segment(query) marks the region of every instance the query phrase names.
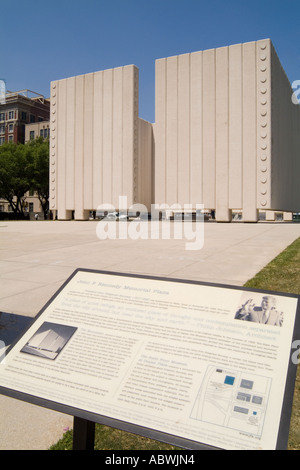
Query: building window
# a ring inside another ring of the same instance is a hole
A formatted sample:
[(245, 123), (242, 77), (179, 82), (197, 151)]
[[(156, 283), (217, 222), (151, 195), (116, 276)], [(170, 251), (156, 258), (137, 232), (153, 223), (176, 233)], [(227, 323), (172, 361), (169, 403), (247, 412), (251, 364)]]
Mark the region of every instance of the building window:
[(4, 125), (0, 125), (0, 134), (5, 134), (5, 126)]
[(34, 115), (30, 114), (30, 123), (35, 123), (36, 121), (36, 119)]
[(0, 137), (0, 145), (4, 144), (5, 142), (5, 137)]
[(5, 121), (5, 113), (0, 113), (0, 121)]
[(21, 119), (24, 121), (28, 120), (27, 119), (27, 113), (22, 111), (21, 115)]
[(48, 128), (44, 129), (41, 129), (40, 132), (40, 137), (44, 137), (42, 138), (46, 139), (50, 137), (50, 129)]
[(14, 119), (15, 113), (14, 111), (9, 111), (8, 116), (9, 121), (10, 119)]
[(34, 204), (35, 203), (31, 202), (29, 204), (29, 212), (34, 212)]
[(14, 128), (14, 125), (13, 124), (9, 124), (8, 127), (8, 132), (11, 132), (9, 133), (13, 132)]
[(11, 142), (13, 142), (13, 135), (9, 135), (8, 137), (8, 141)]
[(35, 131), (30, 131), (30, 140), (34, 140), (35, 138)]

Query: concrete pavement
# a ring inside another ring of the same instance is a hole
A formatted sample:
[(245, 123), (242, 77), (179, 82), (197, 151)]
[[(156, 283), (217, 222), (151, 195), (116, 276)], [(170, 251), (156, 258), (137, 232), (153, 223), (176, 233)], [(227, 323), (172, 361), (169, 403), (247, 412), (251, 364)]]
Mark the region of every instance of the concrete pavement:
[[(186, 238), (166, 240), (160, 237), (156, 239), (115, 239), (99, 240), (96, 235), (97, 221), (73, 222), (56, 221), (8, 222), (2, 221), (0, 225), (0, 311), (34, 317), (74, 270), (78, 268), (85, 268), (195, 280), (237, 285), (242, 285), (251, 278), (291, 243), (300, 236), (300, 224), (283, 222), (261, 222), (254, 224), (233, 223), (229, 224), (205, 223), (203, 248), (196, 251), (186, 251)], [(0, 396), (0, 450), (34, 449), (46, 449), (61, 437), (65, 429), (72, 426), (73, 418), (68, 416), (5, 397)]]

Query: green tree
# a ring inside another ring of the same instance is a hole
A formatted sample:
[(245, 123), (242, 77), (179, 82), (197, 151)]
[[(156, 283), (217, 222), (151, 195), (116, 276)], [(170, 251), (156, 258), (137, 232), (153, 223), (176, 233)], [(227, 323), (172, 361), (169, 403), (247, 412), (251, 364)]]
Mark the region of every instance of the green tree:
[(23, 144), (6, 143), (0, 146), (0, 196), (8, 201), (15, 213), (24, 215), (25, 201), (25, 194), (31, 187), (31, 177), (33, 170), (33, 157)]
[(29, 155), (29, 159), (32, 163), (31, 170), (32, 172), (30, 178), (30, 189), (36, 191), (41, 205), (43, 209), (45, 220), (49, 209), (49, 141), (40, 137), (35, 140), (30, 141), (25, 145), (26, 151)]
[(26, 206), (26, 198), (25, 194), (30, 190), (35, 191), (40, 201), (45, 218), (48, 212), (49, 204), (49, 141), (39, 138), (24, 144), (7, 143), (0, 146), (0, 196), (9, 202), (15, 214), (19, 214), (24, 215), (24, 210)]

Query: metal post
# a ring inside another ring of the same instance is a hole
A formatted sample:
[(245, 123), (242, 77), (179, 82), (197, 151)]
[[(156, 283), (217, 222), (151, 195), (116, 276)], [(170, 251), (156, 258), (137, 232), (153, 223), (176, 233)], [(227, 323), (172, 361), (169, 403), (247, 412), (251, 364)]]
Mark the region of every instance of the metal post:
[(95, 423), (82, 418), (74, 417), (73, 438), (73, 450), (94, 450), (95, 428)]

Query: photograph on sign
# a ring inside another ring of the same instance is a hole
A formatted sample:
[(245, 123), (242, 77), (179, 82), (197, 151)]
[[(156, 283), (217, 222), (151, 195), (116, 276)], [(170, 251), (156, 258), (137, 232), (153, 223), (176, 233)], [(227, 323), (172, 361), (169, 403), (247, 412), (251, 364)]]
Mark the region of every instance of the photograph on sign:
[(53, 360), (57, 358), (58, 355), (69, 340), (77, 328), (73, 328), (73, 327), (45, 322), (37, 331), (21, 350), (22, 352), (35, 355), (49, 359)]
[(291, 366), (291, 345), (295, 338), (298, 296), (202, 283), (88, 270), (77, 270), (44, 308), (31, 326), (6, 355), (5, 362), (0, 364), (0, 392), (37, 398), (53, 403), (95, 415), (104, 417), (220, 449), (276, 449)]

